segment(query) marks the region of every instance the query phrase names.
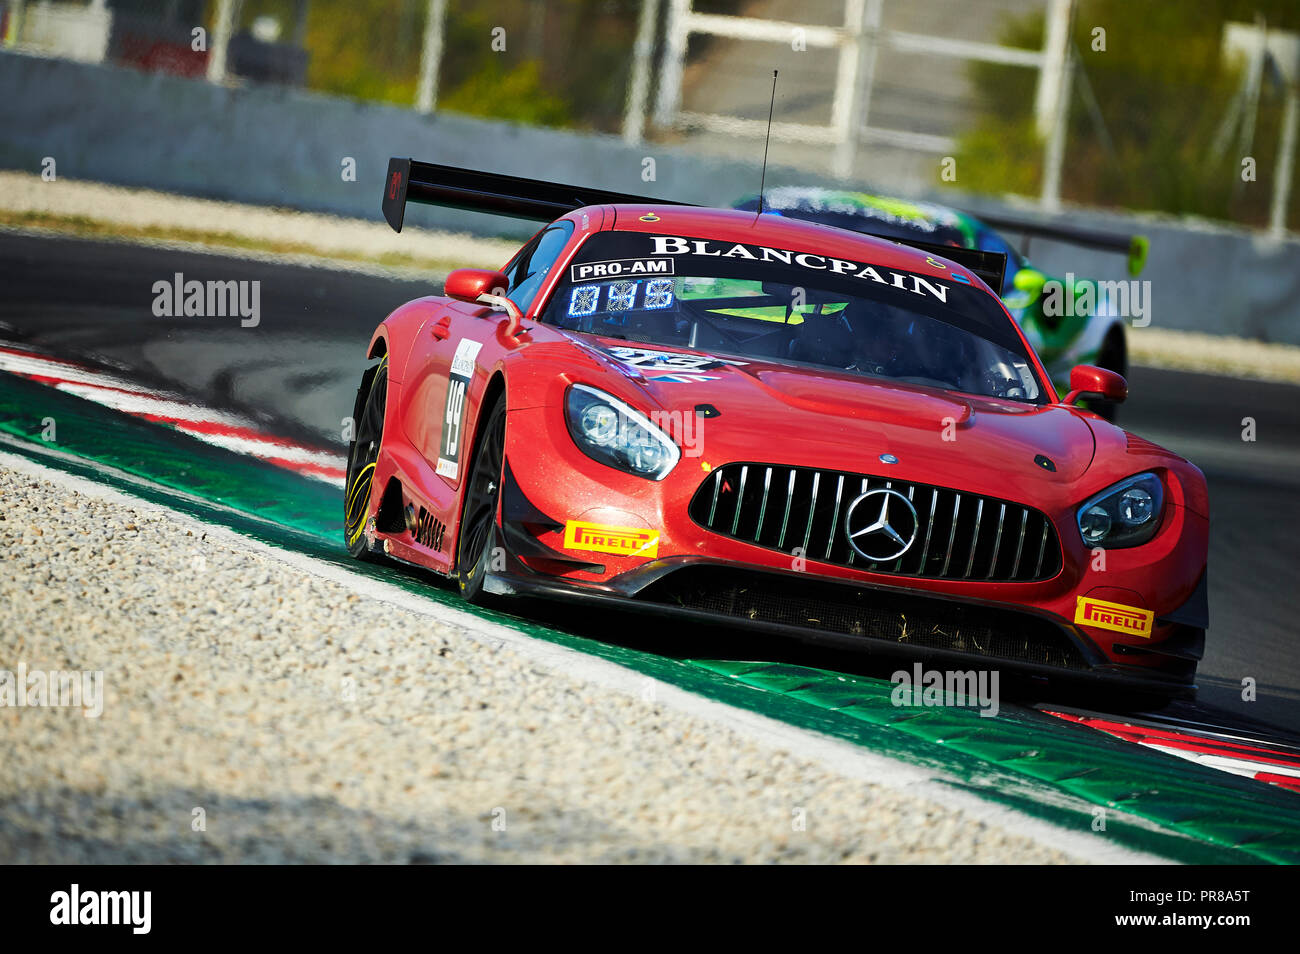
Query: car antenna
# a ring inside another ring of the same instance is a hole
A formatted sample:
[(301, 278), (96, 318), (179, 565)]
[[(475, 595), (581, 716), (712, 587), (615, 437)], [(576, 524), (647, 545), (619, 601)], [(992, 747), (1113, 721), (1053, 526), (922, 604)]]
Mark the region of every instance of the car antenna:
[(760, 189), (757, 214), (761, 215), (763, 211), (764, 192), (766, 167), (774, 106), (775, 93), (778, 71), (774, 68), (773, 75), (773, 80), (768, 122), (765, 138), (764, 153), (760, 183)]

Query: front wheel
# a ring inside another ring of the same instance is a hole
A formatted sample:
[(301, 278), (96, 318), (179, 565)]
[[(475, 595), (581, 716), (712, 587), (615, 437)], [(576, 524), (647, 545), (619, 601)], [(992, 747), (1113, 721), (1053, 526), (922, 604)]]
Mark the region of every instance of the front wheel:
[(379, 455), (382, 438), (386, 405), (388, 360), (386, 355), (377, 367), (364, 373), (354, 408), (354, 438), (350, 445), (345, 483), (344, 530), (346, 545), (351, 556), (362, 560), (373, 559), (364, 530), (372, 493), (374, 471)]
[(484, 589), (484, 582), (494, 555), (495, 530), (504, 460), (506, 413), (504, 396), (500, 396), (481, 419), (482, 423), (476, 436), (475, 448), (467, 478), (457, 538), (456, 575), (461, 594), (472, 603), (484, 605), (491, 599)]

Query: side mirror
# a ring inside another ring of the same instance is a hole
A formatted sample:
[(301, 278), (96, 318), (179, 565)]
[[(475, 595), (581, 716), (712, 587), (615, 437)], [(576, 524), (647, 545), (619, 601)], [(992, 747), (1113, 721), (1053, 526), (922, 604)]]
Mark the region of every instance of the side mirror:
[(507, 334), (518, 333), (522, 313), (518, 306), (505, 295), (509, 282), (502, 272), (483, 269), (457, 269), (449, 274), (444, 285), (444, 295), (461, 301), (488, 305), (507, 314), (511, 321)]
[(502, 272), (483, 269), (457, 269), (449, 274), (444, 285), (444, 294), (448, 297), (467, 302), (479, 303), (482, 295), (490, 295), (494, 297), (505, 296), (509, 281)]
[(1064, 397), (1062, 404), (1071, 405), (1081, 398), (1094, 398), (1117, 403), (1124, 401), (1128, 393), (1128, 386), (1124, 377), (1113, 371), (1090, 365), (1078, 365), (1071, 369), (1069, 382), (1071, 391)]

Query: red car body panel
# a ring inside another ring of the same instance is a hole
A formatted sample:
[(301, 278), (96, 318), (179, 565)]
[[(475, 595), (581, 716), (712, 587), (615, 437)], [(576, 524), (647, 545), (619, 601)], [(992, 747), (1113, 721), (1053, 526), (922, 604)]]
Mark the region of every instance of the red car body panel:
[[(963, 274), (1002, 308), (996, 294), (963, 267), (890, 242), (785, 218), (722, 210), (650, 205), (590, 207), (567, 214), (574, 232), (524, 317), (522, 333), (510, 337), (504, 313), (435, 296), (399, 307), (374, 330), (368, 355), (388, 354), (388, 396), (382, 445), (372, 484), (366, 533), (375, 549), (444, 574), (453, 572), (467, 453), (455, 478), (436, 473), (451, 360), (463, 340), (480, 343), (466, 397), (462, 446), (472, 448), (484, 401), (502, 391), (507, 401), (506, 464), (531, 505), (563, 526), (573, 520), (657, 531), (656, 557), (566, 551), (564, 529), (531, 528), (541, 551), (603, 567), (601, 571), (536, 555), (511, 557), (515, 576), (534, 574), (558, 586), (625, 597), (646, 568), (699, 561), (784, 574), (799, 572), (882, 590), (931, 595), (972, 604), (1005, 607), (1051, 619), (1088, 651), (1095, 669), (1141, 675), (1170, 669), (1170, 657), (1157, 651), (1164, 641), (1185, 637), (1181, 623), (1164, 622), (1203, 589), (1208, 541), (1208, 503), (1204, 477), (1193, 464), (1078, 407), (1060, 405), (1044, 368), (1025, 342), (1050, 404), (1034, 405), (758, 360), (714, 370), (706, 383), (652, 381), (599, 349), (600, 340), (533, 320), (589, 236), (605, 228), (752, 243), (916, 272), (936, 267)], [(985, 495), (1033, 507), (1048, 515), (1061, 542), (1061, 570), (1049, 579), (1023, 583), (905, 577), (816, 561), (795, 568), (789, 554), (707, 531), (688, 516), (689, 502), (715, 467), (737, 462), (822, 468), (882, 476), (881, 454), (897, 456), (886, 477)], [(596, 462), (577, 447), (564, 424), (565, 393), (573, 382), (598, 387), (647, 414), (693, 416), (696, 405), (713, 404), (722, 414), (700, 424), (699, 441), (660, 482), (638, 477)], [(1149, 470), (1161, 476), (1166, 490), (1159, 530), (1146, 544), (1103, 552), (1104, 568), (1079, 535), (1075, 515), (1082, 502), (1126, 478)], [(384, 492), (393, 479), (400, 482), (404, 503), (427, 510), (444, 528), (437, 548), (418, 542), (409, 531), (382, 533), (373, 520)], [(1150, 610), (1157, 619), (1149, 636), (1074, 623), (1080, 596)], [(1036, 454), (1052, 458), (1054, 472), (1035, 463)], [(692, 351), (655, 344), (656, 351)]]

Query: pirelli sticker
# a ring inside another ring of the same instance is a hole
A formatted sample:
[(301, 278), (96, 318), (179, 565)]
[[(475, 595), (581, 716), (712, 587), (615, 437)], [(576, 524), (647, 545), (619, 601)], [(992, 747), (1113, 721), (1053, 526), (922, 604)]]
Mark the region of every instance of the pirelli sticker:
[(1154, 613), (1141, 608), (1078, 596), (1074, 623), (1105, 629), (1145, 638), (1149, 638), (1153, 630)]
[(651, 558), (658, 556), (659, 531), (640, 528), (617, 526), (571, 520), (566, 523), (564, 545), (565, 549), (607, 553), (625, 556), (635, 556)]
[(435, 470), (437, 474), (452, 480), (458, 480), (462, 448), (463, 426), (465, 417), (467, 391), (475, 369), (477, 355), (482, 347), (482, 343), (463, 338), (457, 346), (450, 368), (447, 395), (443, 415), (440, 451)]

